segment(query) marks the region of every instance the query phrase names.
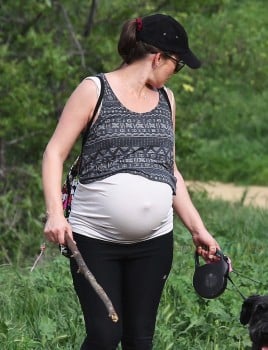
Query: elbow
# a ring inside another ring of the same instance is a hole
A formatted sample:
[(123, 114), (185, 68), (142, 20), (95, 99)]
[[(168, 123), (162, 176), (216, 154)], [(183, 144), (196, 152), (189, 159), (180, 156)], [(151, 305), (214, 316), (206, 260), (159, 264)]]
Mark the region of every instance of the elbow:
[(56, 148), (49, 144), (48, 144), (45, 149), (43, 153), (42, 161), (43, 165), (49, 163), (56, 164), (60, 163), (63, 164), (65, 159), (64, 155)]

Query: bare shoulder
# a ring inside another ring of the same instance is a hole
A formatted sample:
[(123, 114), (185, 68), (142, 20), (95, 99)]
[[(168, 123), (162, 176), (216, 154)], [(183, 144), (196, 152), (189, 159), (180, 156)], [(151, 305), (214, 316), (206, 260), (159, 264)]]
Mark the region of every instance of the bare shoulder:
[(74, 111), (76, 115), (79, 115), (84, 118), (86, 123), (91, 114), (92, 110), (96, 103), (99, 95), (98, 89), (96, 84), (93, 80), (85, 78), (86, 79), (82, 80), (72, 93), (69, 98), (66, 104), (63, 112), (71, 112), (73, 115)]
[(73, 92), (71, 96), (82, 97), (80, 98), (86, 97), (92, 99), (97, 98), (97, 95), (98, 87), (95, 81), (89, 77), (83, 79), (76, 88)]
[(95, 82), (90, 79), (83, 79), (79, 84), (72, 93), (66, 103), (60, 118), (60, 124), (64, 124), (64, 126), (72, 125), (72, 128), (77, 128), (76, 132), (79, 133), (87, 124), (91, 117), (97, 101), (98, 97), (97, 87)]

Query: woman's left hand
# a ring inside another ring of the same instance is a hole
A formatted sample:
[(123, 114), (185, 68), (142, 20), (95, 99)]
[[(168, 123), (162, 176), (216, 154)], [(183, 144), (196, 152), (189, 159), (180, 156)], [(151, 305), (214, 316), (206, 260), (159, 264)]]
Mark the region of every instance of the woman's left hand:
[(196, 252), (197, 250), (198, 255), (202, 256), (206, 261), (217, 261), (220, 259), (219, 258), (216, 254), (217, 250), (220, 250), (220, 246), (210, 233), (206, 231), (197, 234), (193, 234), (193, 241), (196, 247)]

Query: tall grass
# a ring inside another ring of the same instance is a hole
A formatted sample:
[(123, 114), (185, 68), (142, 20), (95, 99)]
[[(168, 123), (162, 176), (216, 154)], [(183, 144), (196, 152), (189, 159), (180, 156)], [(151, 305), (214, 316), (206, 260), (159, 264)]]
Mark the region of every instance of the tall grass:
[[(0, 308), (1, 312), (0, 325), (0, 339), (1, 349), (10, 350), (53, 350), (58, 349), (71, 350), (78, 350), (84, 335), (83, 321), (77, 299), (73, 290), (68, 268), (68, 260), (55, 254), (56, 248), (49, 245), (43, 262), (31, 273), (30, 268), (34, 258), (27, 262), (26, 267), (18, 268), (6, 265), (0, 266)], [(224, 294), (215, 300), (205, 300), (196, 295), (192, 286), (192, 277), (194, 269), (193, 248), (189, 234), (177, 220), (175, 226), (175, 243), (173, 268), (162, 298), (157, 323), (154, 350), (185, 350), (189, 349), (200, 350), (243, 350), (250, 349), (250, 343), (247, 329), (239, 323), (239, 315), (242, 302), (242, 298), (233, 288), (230, 284)], [(268, 219), (267, 212), (257, 209), (243, 207), (239, 203), (231, 205), (220, 201), (211, 201), (204, 195), (196, 194), (194, 200), (208, 227), (215, 235), (219, 241), (224, 252), (232, 258), (234, 268), (246, 275), (262, 282), (257, 284), (232, 274), (232, 278), (245, 296), (257, 293), (262, 294), (267, 293), (268, 265), (267, 257), (268, 239)]]

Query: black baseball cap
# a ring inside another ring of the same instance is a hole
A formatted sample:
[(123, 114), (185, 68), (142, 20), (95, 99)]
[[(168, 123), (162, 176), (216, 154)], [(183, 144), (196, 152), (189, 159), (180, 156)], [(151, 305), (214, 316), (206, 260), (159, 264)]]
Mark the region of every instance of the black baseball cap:
[(154, 14), (137, 19), (136, 39), (143, 42), (154, 46), (166, 52), (178, 54), (180, 59), (184, 61), (186, 65), (193, 69), (201, 67), (201, 62), (189, 48), (188, 39), (187, 33), (183, 27), (180, 23), (170, 16), (161, 14)]

